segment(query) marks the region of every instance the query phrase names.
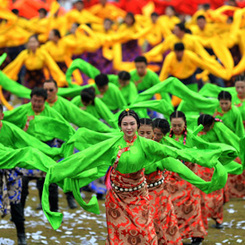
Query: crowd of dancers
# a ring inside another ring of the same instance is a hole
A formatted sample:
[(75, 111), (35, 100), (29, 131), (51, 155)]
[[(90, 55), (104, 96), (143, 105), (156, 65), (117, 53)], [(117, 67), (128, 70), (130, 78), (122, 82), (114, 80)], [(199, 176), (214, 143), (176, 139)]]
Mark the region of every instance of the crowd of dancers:
[[(72, 9), (64, 13), (58, 2), (52, 0), (48, 10), (44, 8), (39, 9), (39, 16), (29, 19), (21, 17), (18, 9), (0, 8), (0, 46), (0, 102), (0, 211), (2, 218), (10, 212), (16, 228), (19, 245), (27, 244), (24, 221), (24, 209), (27, 201), (29, 180), (36, 180), (40, 203), (37, 209), (42, 209), (53, 228), (58, 229), (62, 222), (62, 215), (59, 211), (58, 198), (59, 187), (65, 193), (69, 208), (76, 209), (79, 205), (88, 212), (99, 213), (98, 199), (105, 199), (107, 228), (108, 232), (106, 244), (183, 244), (184, 239), (191, 238), (191, 245), (201, 245), (207, 234), (209, 217), (214, 220), (214, 228), (223, 229), (223, 206), (231, 198), (245, 198), (245, 174), (243, 170), (245, 161), (245, 57), (244, 20), (245, 10), (232, 1), (216, 9), (211, 9), (209, 4), (200, 4), (198, 9), (192, 17), (176, 12), (173, 6), (164, 6), (165, 14), (160, 15), (152, 1), (138, 14), (127, 12), (120, 6), (102, 0), (97, 4), (85, 9), (86, 1), (75, 1)], [(85, 189), (96, 193), (87, 204), (81, 194)], [(15, 97), (20, 100), (22, 104), (14, 104)]]

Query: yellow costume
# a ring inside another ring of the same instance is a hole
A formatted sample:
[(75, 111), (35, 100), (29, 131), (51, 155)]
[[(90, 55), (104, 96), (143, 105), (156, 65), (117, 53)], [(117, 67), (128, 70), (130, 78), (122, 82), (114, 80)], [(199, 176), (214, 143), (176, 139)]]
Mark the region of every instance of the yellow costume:
[(97, 4), (96, 4), (89, 9), (89, 13), (90, 12), (94, 15), (102, 19), (108, 18), (114, 21), (117, 21), (120, 17), (121, 19), (125, 17), (126, 13), (125, 11), (113, 5), (114, 4), (106, 3), (103, 7), (103, 5), (99, 3)]
[(57, 65), (51, 57), (44, 49), (38, 48), (35, 53), (29, 50), (24, 50), (17, 56), (15, 60), (5, 67), (3, 71), (8, 77), (14, 80), (17, 80), (17, 77), (20, 70), (23, 65), (25, 65), (26, 69), (29, 70), (40, 70), (44, 68), (45, 67), (47, 67), (51, 74), (53, 78), (57, 81), (58, 85), (59, 86), (63, 86), (67, 84), (65, 78), (65, 74), (61, 71)]
[(189, 77), (194, 74), (194, 73), (198, 67), (208, 70), (211, 73), (222, 78), (226, 80), (230, 79), (231, 74), (223, 68), (221, 67), (218, 68), (207, 62), (205, 62), (201, 59), (194, 53), (188, 50), (184, 50), (184, 54), (181, 61), (177, 61), (176, 55), (174, 51), (168, 54), (165, 60), (160, 74), (159, 77), (161, 81), (164, 81), (170, 74), (175, 77), (181, 80), (181, 79), (185, 79)]

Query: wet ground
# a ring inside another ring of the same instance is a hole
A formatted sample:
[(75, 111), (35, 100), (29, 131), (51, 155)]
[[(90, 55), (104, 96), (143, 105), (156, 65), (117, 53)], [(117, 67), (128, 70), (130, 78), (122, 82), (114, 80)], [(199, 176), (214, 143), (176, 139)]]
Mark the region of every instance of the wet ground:
[[(59, 194), (59, 202), (60, 210), (64, 215), (63, 222), (61, 226), (58, 230), (54, 231), (44, 215), (42, 211), (35, 210), (39, 202), (37, 195), (37, 191), (33, 180), (30, 184), (30, 194), (25, 211), (26, 225), (26, 233), (28, 240), (28, 245), (45, 244), (51, 245), (60, 244), (98, 245), (105, 244), (106, 234), (107, 236), (104, 201), (99, 201), (100, 205), (101, 215), (96, 215), (85, 212), (81, 207), (73, 210), (68, 209), (65, 196), (60, 189)], [(214, 221), (210, 220), (208, 234), (203, 243), (203, 245), (245, 244), (245, 200), (241, 199), (234, 199), (225, 205), (224, 220), (224, 229), (218, 230), (211, 227)], [(0, 220), (0, 245), (8, 244), (9, 245), (17, 244), (16, 240), (16, 231), (12, 222), (9, 221), (10, 216), (6, 216), (5, 218)], [(85, 194), (88, 199), (91, 193), (85, 193)]]

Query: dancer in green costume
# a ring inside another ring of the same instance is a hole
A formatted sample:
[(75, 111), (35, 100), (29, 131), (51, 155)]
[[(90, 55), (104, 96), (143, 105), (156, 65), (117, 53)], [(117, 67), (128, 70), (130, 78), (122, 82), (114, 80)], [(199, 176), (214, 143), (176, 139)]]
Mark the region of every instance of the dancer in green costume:
[[(15, 167), (20, 167), (32, 169), (37, 168), (46, 172), (49, 167), (56, 162), (38, 150), (39, 149), (53, 157), (54, 157), (60, 153), (51, 150), (53, 149), (40, 142), (33, 137), (22, 131), (14, 125), (6, 122), (2, 122), (3, 116), (3, 108), (0, 103), (0, 174), (0, 212), (2, 216), (5, 216), (10, 210), (12, 218), (11, 219), (14, 223), (16, 227), (18, 239), (18, 244), (25, 245), (26, 241), (23, 212), (24, 213), (22, 204), (20, 203), (21, 197), (21, 191), (22, 187), (21, 178), (19, 174), (21, 170), (19, 168), (15, 170)], [(26, 147), (31, 145), (35, 148)]]
[[(118, 128), (117, 124), (113, 121), (114, 115), (104, 103), (100, 98), (95, 97), (95, 90), (93, 86), (86, 88), (81, 91), (81, 96), (78, 96), (74, 98), (71, 102), (82, 110), (92, 115), (98, 119), (102, 119), (105, 121), (114, 128)], [(100, 131), (102, 130), (96, 130), (96, 128), (95, 128), (91, 130)], [(93, 124), (91, 124), (91, 127), (93, 127)], [(87, 122), (87, 117), (86, 120)]]
[[(114, 164), (119, 150), (127, 147), (127, 144), (122, 133), (119, 134), (119, 135), (94, 145), (61, 161), (58, 165), (50, 168), (45, 180), (45, 187), (42, 202), (45, 213), (54, 228), (56, 229), (60, 226), (62, 219), (62, 215), (50, 212), (47, 204), (48, 194), (48, 187), (50, 183), (63, 181), (66, 177), (70, 179), (74, 196), (82, 207), (87, 210), (95, 213), (99, 213), (98, 204), (94, 196), (88, 204), (82, 200), (79, 189), (94, 180), (102, 176), (104, 176), (109, 166)], [(223, 187), (226, 181), (227, 174), (224, 168), (217, 160), (221, 153), (220, 149), (212, 150), (207, 149), (203, 150), (190, 149), (180, 150), (168, 146), (164, 146), (155, 142), (139, 137), (137, 137), (133, 143), (130, 143), (130, 149), (122, 153), (119, 163), (116, 170), (123, 174), (134, 173), (141, 170), (146, 167), (155, 165), (154, 163), (166, 157), (171, 156), (178, 159), (182, 159), (185, 161), (189, 161), (208, 164), (206, 166), (217, 168), (216, 169), (215, 174), (211, 182), (206, 183), (199, 178), (192, 182), (204, 191), (208, 193), (215, 190)], [(129, 110), (125, 110), (121, 115), (126, 116), (126, 118), (132, 119), (133, 112)], [(166, 166), (161, 166), (162, 169), (167, 168), (172, 171), (180, 171), (172, 169), (176, 166), (171, 164)], [(133, 132), (129, 130), (127, 134), (134, 137)], [(136, 120), (131, 123), (137, 124)], [(182, 164), (177, 167), (181, 168)], [(119, 119), (119, 123), (121, 126), (121, 122)]]
[[(118, 73), (118, 75), (111, 74), (107, 74), (109, 81), (109, 83), (111, 83), (117, 86), (120, 90), (127, 104), (131, 104), (134, 100), (138, 93), (137, 89), (133, 82), (129, 82), (131, 77), (129, 73), (125, 71), (122, 71)], [(69, 67), (66, 73), (66, 78), (69, 84), (69, 86), (74, 86), (71, 82), (71, 77), (74, 70), (78, 69), (88, 76), (94, 80), (96, 76), (100, 74), (100, 71), (96, 68), (87, 62), (81, 59), (75, 59)]]
[[(202, 131), (198, 132), (199, 136), (208, 142), (223, 143), (233, 146), (239, 154), (239, 158), (234, 159), (236, 162), (233, 162), (234, 169), (240, 164), (240, 175), (237, 171), (232, 172), (232, 164), (231, 169), (228, 179), (227, 183), (227, 187), (224, 193), (225, 203), (231, 198), (241, 198), (245, 196), (245, 171), (243, 171), (245, 162), (245, 137), (240, 138), (227, 127), (224, 123), (219, 120), (214, 118), (210, 115), (202, 114), (198, 120), (198, 124), (202, 124), (204, 127)], [(242, 163), (237, 165), (237, 162)]]
[[(147, 69), (147, 61), (145, 57), (143, 56), (137, 56), (134, 61), (136, 69), (131, 71), (130, 73), (131, 77), (131, 81), (133, 81), (139, 92), (142, 92), (160, 83), (162, 83), (161, 82), (157, 74), (149, 69)], [(162, 99), (164, 99), (169, 103), (171, 103), (170, 97), (167, 91), (163, 90), (161, 90), (156, 93), (160, 93)]]
[[(48, 106), (60, 113), (64, 118), (67, 121), (79, 127), (84, 127), (95, 130), (101, 132), (108, 132), (113, 130), (109, 128), (109, 127), (101, 122), (91, 115), (85, 111), (80, 110), (75, 106), (67, 100), (59, 96), (57, 96), (58, 88), (57, 83), (53, 80), (47, 80), (44, 84), (44, 88), (47, 92), (47, 97), (46, 106)], [(87, 121), (91, 121), (88, 124)]]
[(241, 114), (238, 108), (234, 106), (232, 106), (232, 97), (230, 93), (226, 91), (221, 91), (218, 96), (219, 103), (220, 103), (219, 107), (217, 107), (213, 115), (214, 116), (222, 120), (227, 127), (231, 130), (239, 137), (243, 137), (244, 135), (244, 128)]
[(208, 83), (204, 85), (202, 89), (198, 92), (201, 94), (206, 97), (208, 97), (217, 98), (218, 94), (222, 91), (226, 91), (230, 93), (232, 96), (232, 104), (236, 106), (239, 110), (242, 116), (243, 123), (245, 126), (245, 102), (244, 104), (245, 96), (245, 77), (243, 76), (237, 76), (235, 80), (235, 87), (231, 87), (225, 88), (220, 87), (213, 84)]

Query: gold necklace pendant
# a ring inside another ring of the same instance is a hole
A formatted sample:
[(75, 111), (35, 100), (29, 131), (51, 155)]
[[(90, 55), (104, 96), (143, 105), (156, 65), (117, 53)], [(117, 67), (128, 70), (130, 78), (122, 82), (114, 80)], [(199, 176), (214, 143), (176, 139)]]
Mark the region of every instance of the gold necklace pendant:
[(133, 146), (133, 143), (131, 143), (127, 142), (127, 146)]

